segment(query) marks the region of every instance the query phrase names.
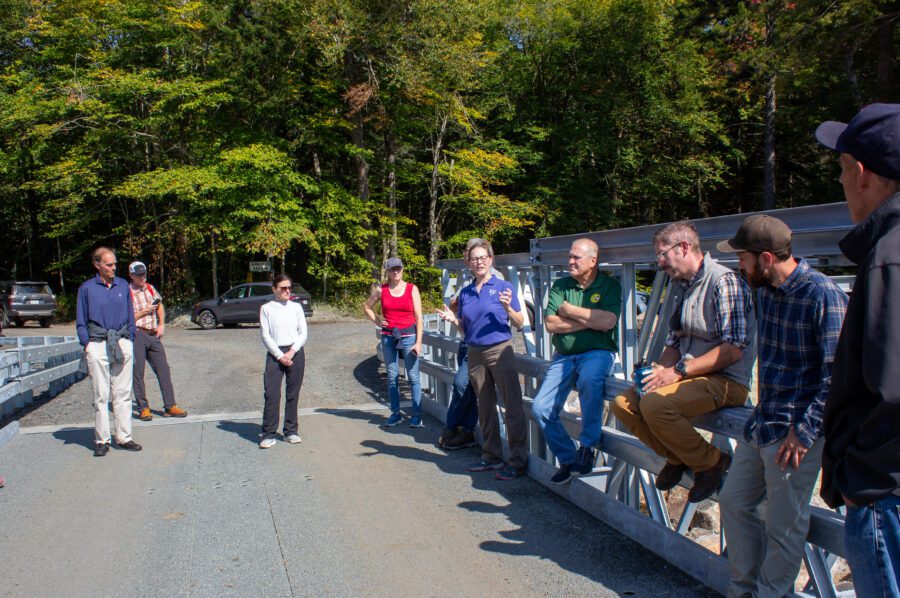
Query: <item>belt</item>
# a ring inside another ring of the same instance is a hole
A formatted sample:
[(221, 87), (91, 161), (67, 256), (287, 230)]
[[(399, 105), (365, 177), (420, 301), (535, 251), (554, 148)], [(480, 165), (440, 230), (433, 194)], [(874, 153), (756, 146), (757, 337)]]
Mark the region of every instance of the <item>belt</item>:
[(155, 328), (153, 329), (141, 327), (137, 327), (139, 328), (137, 329), (147, 333), (154, 333), (158, 330)]

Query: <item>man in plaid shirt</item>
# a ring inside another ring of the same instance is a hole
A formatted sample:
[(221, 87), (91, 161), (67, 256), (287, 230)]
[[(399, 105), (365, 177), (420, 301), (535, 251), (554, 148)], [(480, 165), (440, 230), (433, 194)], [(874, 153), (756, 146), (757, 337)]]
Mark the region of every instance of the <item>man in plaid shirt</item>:
[[(729, 597), (780, 597), (791, 592), (799, 569), (809, 525), (811, 495), (818, 475), (824, 441), (822, 434), (823, 409), (831, 382), (831, 368), (847, 304), (847, 296), (828, 277), (810, 268), (805, 260), (792, 257), (790, 228), (782, 221), (766, 215), (747, 217), (733, 239), (717, 244), (718, 251), (736, 254), (751, 286), (757, 289), (759, 361), (759, 400), (744, 429), (744, 441), (738, 444), (730, 472), (719, 498), (730, 568)], [(759, 517), (758, 506), (765, 503), (765, 522)]]
[(146, 281), (147, 270), (144, 262), (136, 261), (129, 265), (130, 287), (135, 315), (136, 330), (134, 348), (133, 392), (139, 410), (138, 417), (144, 421), (152, 421), (152, 415), (146, 395), (144, 383), (145, 363), (149, 362), (157, 377), (164, 404), (163, 417), (185, 417), (188, 413), (176, 405), (170, 371), (162, 341), (165, 325), (165, 311), (161, 301), (161, 297), (154, 287)]

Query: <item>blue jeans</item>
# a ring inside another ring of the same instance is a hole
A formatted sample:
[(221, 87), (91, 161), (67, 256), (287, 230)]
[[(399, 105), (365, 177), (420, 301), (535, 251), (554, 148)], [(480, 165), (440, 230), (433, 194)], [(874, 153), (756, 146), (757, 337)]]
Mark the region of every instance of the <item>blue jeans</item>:
[(606, 377), (612, 373), (614, 353), (606, 350), (594, 350), (583, 353), (569, 355), (555, 354), (532, 405), (532, 413), (553, 452), (561, 464), (570, 464), (575, 462), (577, 448), (560, 421), (559, 415), (573, 386), (577, 387), (582, 414), (582, 429), (579, 439), (581, 446), (593, 448), (600, 443)]
[(846, 557), (850, 566), (856, 595), (862, 597), (900, 596), (898, 589), (898, 580), (900, 573), (900, 497), (892, 494), (872, 504), (861, 507), (848, 507), (845, 519), (845, 537)]
[(415, 344), (416, 336), (406, 336), (397, 341), (391, 335), (381, 335), (381, 341), (388, 379), (388, 392), (392, 414), (400, 414), (399, 369), (399, 358), (402, 354), (411, 390), (413, 407), (412, 412), (413, 418), (421, 415), (421, 387), (419, 371), (419, 357), (411, 351)]
[(454, 378), (452, 394), (446, 417), (446, 428), (455, 431), (457, 427), (461, 427), (467, 432), (473, 433), (478, 421), (477, 399), (473, 388), (469, 381), (468, 358), (468, 348), (466, 344), (461, 342), (457, 355), (457, 370)]

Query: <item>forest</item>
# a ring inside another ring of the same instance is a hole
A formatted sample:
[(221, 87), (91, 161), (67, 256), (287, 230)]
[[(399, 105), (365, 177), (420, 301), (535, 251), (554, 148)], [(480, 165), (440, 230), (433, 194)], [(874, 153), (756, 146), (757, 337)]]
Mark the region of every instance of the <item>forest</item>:
[(437, 285), (436, 259), (458, 257), (467, 237), (486, 237), (499, 253), (526, 251), (531, 238), (843, 200), (836, 157), (816, 144), (812, 132), (822, 120), (849, 120), (865, 103), (896, 100), (896, 30), (900, 1), (861, 0), (0, 0), (0, 247), (0, 279), (47, 280), (58, 293), (71, 294), (92, 271), (89, 254), (98, 244), (116, 248), (120, 264), (139, 258), (149, 266), (150, 280), (178, 303), (214, 295), (247, 278), (248, 261), (267, 261), (301, 282), (318, 298), (339, 299), (365, 291), (389, 255), (401, 255), (412, 279), (429, 289)]

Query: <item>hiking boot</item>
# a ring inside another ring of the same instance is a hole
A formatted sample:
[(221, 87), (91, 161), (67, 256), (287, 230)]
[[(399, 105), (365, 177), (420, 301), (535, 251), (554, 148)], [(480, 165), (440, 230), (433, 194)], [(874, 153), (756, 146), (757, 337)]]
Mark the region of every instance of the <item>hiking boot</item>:
[(420, 416), (413, 416), (410, 421), (409, 426), (411, 428), (423, 428), (425, 427)]
[(386, 427), (393, 427), (398, 425), (402, 420), (402, 416), (398, 413), (393, 413), (383, 425)]
[(551, 477), (550, 482), (554, 484), (562, 484), (567, 482), (573, 477), (571, 472), (573, 464), (562, 464), (554, 475)]
[(474, 433), (460, 429), (460, 430), (455, 436), (445, 443), (444, 448), (445, 450), (452, 451), (477, 446), (477, 444)]
[(94, 457), (103, 457), (108, 453), (110, 448), (109, 443), (97, 443), (95, 446)]
[(174, 404), (172, 407), (164, 410), (163, 417), (173, 417), (180, 418), (187, 417), (188, 413)]
[(666, 462), (666, 464), (658, 474), (655, 483), (656, 488), (661, 491), (668, 491), (678, 485), (688, 468), (683, 464), (674, 464)]
[(150, 409), (148, 408), (144, 408), (140, 411), (139, 418), (142, 421), (152, 421), (153, 417)]
[(692, 503), (700, 502), (709, 497), (721, 488), (725, 475), (731, 463), (731, 456), (722, 452), (716, 465), (712, 469), (701, 472), (695, 472), (693, 486), (690, 490), (688, 497), (688, 501)]
[(141, 451), (143, 447), (132, 440), (127, 441), (127, 442), (119, 444), (118, 446), (123, 449), (130, 451)]
[(267, 449), (273, 447), (277, 442), (275, 438), (263, 438), (259, 443), (259, 447), (262, 449)]
[(459, 428), (456, 429), (444, 428), (441, 433), (438, 439), (437, 444), (438, 448), (445, 449), (448, 442), (450, 442), (459, 432)]
[(514, 480), (526, 474), (527, 470), (525, 469), (521, 469), (511, 466), (507, 466), (500, 470), (495, 474), (495, 478), (502, 481), (509, 481)]
[(594, 460), (594, 450), (588, 447), (581, 446), (577, 453), (575, 462), (571, 465), (571, 476), (589, 475), (593, 472)]

